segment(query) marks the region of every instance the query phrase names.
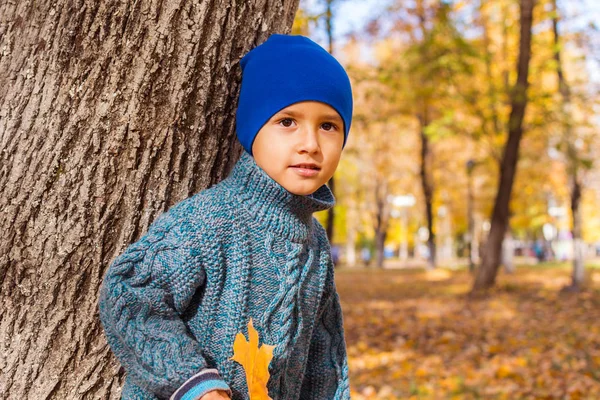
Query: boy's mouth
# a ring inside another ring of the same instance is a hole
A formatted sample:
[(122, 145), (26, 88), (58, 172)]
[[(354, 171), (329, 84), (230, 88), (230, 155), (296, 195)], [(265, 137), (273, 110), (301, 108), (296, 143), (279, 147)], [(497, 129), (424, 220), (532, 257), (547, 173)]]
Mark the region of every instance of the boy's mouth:
[(318, 170), (322, 169), (320, 167), (313, 163), (300, 163), (298, 164), (292, 165), (291, 167), (296, 168), (309, 169)]
[(291, 165), (290, 168), (291, 168), (300, 175), (305, 177), (309, 177), (316, 176), (321, 168), (315, 164), (313, 163), (300, 163), (295, 165)]

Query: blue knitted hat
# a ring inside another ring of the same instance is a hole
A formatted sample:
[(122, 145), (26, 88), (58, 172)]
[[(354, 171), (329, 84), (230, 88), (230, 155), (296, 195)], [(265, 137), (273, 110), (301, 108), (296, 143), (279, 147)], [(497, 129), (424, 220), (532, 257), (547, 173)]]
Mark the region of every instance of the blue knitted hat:
[(275, 113), (288, 106), (301, 101), (318, 101), (328, 104), (338, 112), (344, 123), (344, 146), (345, 146), (352, 119), (353, 101), (350, 80), (342, 65), (328, 52), (309, 38), (299, 35), (272, 34), (265, 42), (248, 52), (240, 61), (242, 72), (242, 80), (236, 116), (236, 132), (239, 140), (247, 152), (252, 156), (252, 144), (259, 130)]

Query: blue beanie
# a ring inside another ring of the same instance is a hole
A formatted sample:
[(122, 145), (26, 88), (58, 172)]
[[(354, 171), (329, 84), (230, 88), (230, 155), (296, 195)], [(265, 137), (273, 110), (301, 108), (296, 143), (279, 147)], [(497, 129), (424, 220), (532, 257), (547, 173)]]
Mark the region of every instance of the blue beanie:
[(252, 156), (252, 144), (258, 132), (273, 115), (285, 107), (301, 101), (318, 101), (328, 104), (337, 111), (344, 123), (344, 147), (346, 143), (351, 123), (353, 106), (351, 86), (347, 73), (338, 61), (323, 48), (305, 36), (295, 35), (272, 34), (265, 42), (251, 50), (240, 61), (242, 72), (242, 80), (236, 116), (236, 132), (240, 142), (248, 153)]

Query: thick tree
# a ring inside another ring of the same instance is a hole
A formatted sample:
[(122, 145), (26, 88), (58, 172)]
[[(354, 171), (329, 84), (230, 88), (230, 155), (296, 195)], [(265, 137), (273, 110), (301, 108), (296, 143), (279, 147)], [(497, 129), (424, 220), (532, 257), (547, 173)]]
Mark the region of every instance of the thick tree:
[(0, 225), (0, 338), (0, 399), (118, 399), (124, 374), (107, 346), (97, 314), (97, 295), (106, 267), (127, 245), (137, 240), (159, 214), (175, 203), (225, 178), (242, 150), (235, 140), (234, 119), (240, 77), (239, 58), (274, 32), (287, 33), (291, 27), (299, 0), (215, 1), (185, 2), (171, 1), (0, 1)]
[(502, 245), (508, 223), (509, 213), (509, 205), (519, 154), (519, 147), (523, 132), (523, 122), (527, 101), (529, 63), (531, 56), (531, 44), (533, 11), (535, 0), (520, 0), (520, 26), (519, 55), (517, 65), (517, 81), (511, 92), (511, 110), (508, 123), (508, 138), (504, 150), (500, 167), (500, 176), (492, 216), (491, 226), (486, 243), (481, 265), (478, 269), (473, 288), (474, 292), (488, 288), (494, 285), (501, 258)]

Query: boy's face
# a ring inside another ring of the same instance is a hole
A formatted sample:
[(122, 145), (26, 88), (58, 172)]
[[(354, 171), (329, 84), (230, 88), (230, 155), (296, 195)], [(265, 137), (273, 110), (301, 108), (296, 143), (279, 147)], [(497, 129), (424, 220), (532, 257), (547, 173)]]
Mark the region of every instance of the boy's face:
[[(324, 103), (313, 101), (303, 101), (289, 106), (274, 114), (271, 118), (259, 131), (253, 142), (252, 149), (254, 160), (269, 176), (291, 193), (299, 195), (308, 195), (313, 193), (333, 176), (340, 159), (344, 138), (344, 128), (342, 119), (335, 109)], [(301, 164), (316, 164), (317, 169), (302, 168)]]

